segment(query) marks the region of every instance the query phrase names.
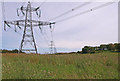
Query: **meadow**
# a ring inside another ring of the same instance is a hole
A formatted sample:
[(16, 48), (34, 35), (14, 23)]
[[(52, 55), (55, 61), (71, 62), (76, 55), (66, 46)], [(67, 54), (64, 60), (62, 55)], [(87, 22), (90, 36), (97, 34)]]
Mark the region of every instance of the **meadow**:
[(106, 51), (108, 52), (104, 52), (92, 54), (78, 54), (74, 53), (72, 54), (54, 55), (46, 55), (28, 54), (2, 54), (2, 78), (5, 79), (118, 79), (118, 53), (114, 52), (110, 52)]

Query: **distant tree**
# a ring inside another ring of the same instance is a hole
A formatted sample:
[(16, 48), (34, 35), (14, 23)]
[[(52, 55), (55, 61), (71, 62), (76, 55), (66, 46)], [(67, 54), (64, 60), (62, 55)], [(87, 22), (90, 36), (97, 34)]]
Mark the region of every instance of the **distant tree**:
[(18, 50), (16, 49), (11, 51), (13, 52), (11, 53), (18, 53)]
[(107, 46), (108, 48), (108, 46), (104, 44), (100, 45), (100, 50), (108, 50)]
[(95, 46), (97, 47), (94, 47), (94, 50), (97, 51), (99, 50), (99, 47)]
[(9, 51), (4, 49), (3, 48), (2, 53), (7, 53)]
[(120, 53), (120, 43), (116, 43), (114, 44), (115, 48), (115, 51), (119, 51)]
[(118, 52), (120, 52), (120, 43), (118, 43), (117, 48)]
[(82, 48), (82, 52), (83, 54), (88, 53), (88, 49), (86, 48)]
[(104, 51), (104, 50), (109, 51), (116, 51), (120, 52), (120, 43), (114, 43), (116, 44), (109, 43), (111, 44), (103, 44), (99, 46), (94, 47), (88, 46), (84, 46), (84, 48), (82, 48), (82, 52), (83, 54), (88, 53), (92, 53)]
[(12, 50), (8, 50), (4, 49), (3, 48), (2, 53), (18, 53), (18, 50), (16, 49)]
[(0, 53), (2, 53), (2, 50), (0, 48)]
[(108, 50), (111, 51), (115, 51), (115, 45), (111, 43), (112, 44), (108, 44)]
[(114, 45), (115, 47), (115, 51), (118, 51), (118, 43), (115, 43)]
[(81, 53), (81, 51), (77, 51), (77, 53)]
[(93, 47), (88, 48), (90, 49), (89, 52), (91, 53), (95, 53), (95, 48)]
[(89, 50), (89, 46), (84, 46), (86, 47), (82, 48), (82, 52), (83, 54), (88, 53), (89, 53), (90, 49)]

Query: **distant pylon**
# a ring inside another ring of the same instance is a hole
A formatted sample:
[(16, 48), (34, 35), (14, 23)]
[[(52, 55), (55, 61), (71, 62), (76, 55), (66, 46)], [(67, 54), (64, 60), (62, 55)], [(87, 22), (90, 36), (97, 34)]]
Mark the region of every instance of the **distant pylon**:
[(51, 27), (51, 24), (50, 26), (51, 33), (51, 37), (50, 46), (50, 54), (56, 54), (57, 52), (53, 39), (53, 32), (54, 28)]
[(57, 52), (56, 48), (53, 41), (50, 41), (50, 54), (56, 54)]

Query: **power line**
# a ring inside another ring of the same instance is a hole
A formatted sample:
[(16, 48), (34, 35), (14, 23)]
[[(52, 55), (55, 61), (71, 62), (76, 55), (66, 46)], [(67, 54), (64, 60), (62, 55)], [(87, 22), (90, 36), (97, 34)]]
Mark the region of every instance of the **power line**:
[(43, 27), (42, 30), (44, 30), (44, 34), (48, 40), (50, 39), (47, 33), (45, 32), (47, 32)]
[[(42, 32), (41, 32), (43, 37), (45, 40), (47, 44), (49, 44), (48, 42), (48, 38), (47, 40), (46, 38)], [(40, 37), (42, 37), (36, 32), (38, 31), (34, 30), (36, 34)]]
[[(17, 32), (14, 33), (16, 33), (21, 36), (21, 33)], [(12, 29), (13, 31), (15, 30), (11, 27), (11, 28), (8, 29)], [(8, 31), (8, 30), (7, 29), (7, 31)]]
[[(51, 48), (50, 46), (50, 54), (56, 53), (56, 49), (53, 41), (53, 36), (51, 34), (51, 39), (50, 44)], [(42, 33), (42, 35), (48, 44), (49, 46), (48, 40), (49, 42), (49, 38), (46, 32), (47, 32), (45, 29), (40, 27), (41, 32), (43, 30), (45, 31), (40, 33)], [(40, 7), (44, 4), (46, 0), (44, 2), (40, 4)], [(54, 50), (53, 48), (54, 45)], [(51, 27), (50, 28), (51, 30)], [(43, 33), (44, 33), (44, 34), (43, 35)], [(39, 34), (38, 33), (38, 35), (39, 35)]]
[(22, 6), (25, 6), (26, 2), (24, 1), (22, 4)]
[[(74, 11), (87, 5), (93, 3), (91, 2), (86, 2), (78, 6), (67, 11), (53, 18), (47, 21), (50, 21), (61, 17), (69, 13)], [(91, 1), (92, 0), (90, 0), (90, 1)]]
[[(39, 33), (35, 30), (34, 29), (35, 32), (38, 36), (39, 37), (42, 39), (44, 39), (48, 46), (48, 42), (49, 41), (45, 40), (45, 38), (43, 38), (39, 35), (41, 34), (37, 34)], [(42, 46), (38, 45), (38, 42), (37, 45), (40, 49), (45, 50)], [(36, 40), (41, 43), (41, 41), (39, 40), (40, 41)]]
[(45, 3), (47, 0), (44, 0), (40, 5), (41, 8)]
[[(45, 0), (40, 4), (39, 8), (42, 7), (47, 0)], [(49, 38), (48, 37), (46, 38), (43, 33), (44, 32), (41, 32), (45, 40), (48, 41)], [(37, 19), (40, 20), (40, 18)], [(43, 28), (40, 29), (43, 30)], [(39, 34), (38, 33), (38, 35), (39, 35)]]
[[(49, 38), (46, 32), (45, 31), (44, 29), (44, 35), (43, 32), (41, 32), (43, 37), (48, 41), (49, 41)], [(46, 33), (46, 37), (45, 35)]]
[(3, 0), (2, 4), (2, 8), (3, 20), (7, 19), (5, 17), (5, 5)]
[(104, 4), (103, 4), (90, 9), (77, 14), (63, 19), (56, 21), (56, 23), (62, 22), (66, 20), (70, 19), (74, 17), (82, 15), (90, 12), (104, 7), (114, 3), (116, 2), (109, 2)]
[[(41, 39), (44, 39), (46, 43), (46, 45), (49, 46), (49, 40), (45, 37), (43, 33), (41, 31), (43, 38)], [(45, 49), (41, 46), (37, 44), (38, 48), (39, 46), (44, 52)], [(38, 32), (34, 30), (39, 37), (41, 37), (39, 33), (38, 35)], [(40, 42), (42, 41), (37, 41)], [(48, 48), (49, 48), (50, 47), (48, 47)]]

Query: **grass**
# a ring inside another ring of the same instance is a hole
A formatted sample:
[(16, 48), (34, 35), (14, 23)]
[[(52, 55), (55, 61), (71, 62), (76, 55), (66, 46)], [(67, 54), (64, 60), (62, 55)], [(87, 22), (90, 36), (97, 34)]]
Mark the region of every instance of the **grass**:
[(5, 79), (118, 79), (118, 69), (117, 71), (118, 65), (118, 53), (112, 52), (102, 52), (104, 53), (88, 54), (81, 54), (57, 55), (46, 55), (28, 54), (2, 54), (2, 78)]

